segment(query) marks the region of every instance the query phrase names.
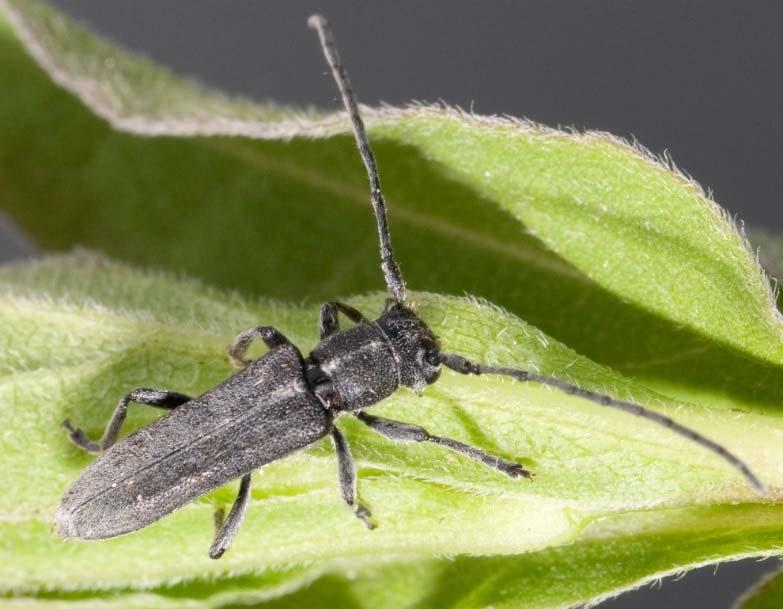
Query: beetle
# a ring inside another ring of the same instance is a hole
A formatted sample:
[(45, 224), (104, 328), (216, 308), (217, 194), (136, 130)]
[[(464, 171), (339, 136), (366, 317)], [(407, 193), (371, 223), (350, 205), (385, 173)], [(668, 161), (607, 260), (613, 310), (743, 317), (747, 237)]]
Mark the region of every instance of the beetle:
[[(227, 518), (216, 517), (217, 532), (208, 556), (218, 559), (228, 548), (239, 529), (249, 501), (252, 471), (331, 436), (338, 462), (338, 481), (343, 500), (369, 529), (374, 527), (369, 510), (357, 500), (355, 470), (348, 444), (335, 423), (340, 415), (351, 415), (375, 431), (393, 440), (434, 443), (463, 454), (513, 478), (530, 478), (532, 474), (520, 465), (450, 438), (433, 435), (421, 426), (375, 416), (364, 411), (405, 386), (419, 392), (438, 380), (443, 366), (461, 374), (508, 376), (520, 382), (533, 382), (653, 421), (668, 428), (720, 456), (740, 472), (757, 492), (765, 494), (766, 488), (745, 463), (721, 445), (663, 415), (632, 403), (580, 388), (562, 380), (519, 369), (485, 365), (442, 350), (437, 338), (408, 302), (406, 286), (392, 250), (385, 203), (374, 158), (351, 85), (336, 48), (329, 24), (323, 17), (314, 14), (307, 23), (317, 32), (323, 51), (351, 121), (353, 133), (370, 181), (370, 199), (377, 223), (382, 268), (389, 295), (383, 313), (373, 321), (349, 305), (334, 301), (321, 306), (319, 325), (320, 343), (306, 358), (281, 332), (270, 326), (258, 326), (240, 333), (227, 350), (231, 361), (241, 371), (195, 399), (179, 392), (143, 388), (132, 391), (121, 399), (100, 441), (93, 441), (67, 420), (63, 422), (72, 441), (84, 450), (100, 455), (66, 491), (55, 517), (56, 529), (62, 537), (89, 540), (110, 538), (144, 528), (191, 501), (235, 479), (241, 478), (238, 494)], [(168, 414), (122, 440), (116, 440), (131, 402), (171, 410)], [(260, 339), (269, 350), (252, 362), (244, 358), (253, 339)], [(345, 315), (354, 325), (341, 331), (338, 316)]]

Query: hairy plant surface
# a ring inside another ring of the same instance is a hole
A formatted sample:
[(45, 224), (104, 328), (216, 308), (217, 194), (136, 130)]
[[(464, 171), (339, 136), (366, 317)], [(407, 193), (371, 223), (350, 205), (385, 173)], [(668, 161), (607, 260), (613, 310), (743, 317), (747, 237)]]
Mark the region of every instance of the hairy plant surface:
[[(562, 607), (598, 599), (653, 579), (701, 564), (780, 553), (781, 539), (783, 328), (767, 281), (743, 238), (696, 184), (646, 153), (606, 135), (566, 133), (519, 121), (473, 116), (443, 107), (366, 110), (389, 202), (393, 239), (411, 288), (419, 311), (449, 350), (490, 363), (527, 368), (652, 407), (718, 440), (747, 460), (772, 491), (762, 500), (720, 459), (650, 423), (533, 385), (447, 373), (420, 397), (402, 390), (375, 411), (414, 423), (520, 461), (536, 472), (535, 481), (514, 481), (434, 446), (392, 444), (349, 420), (341, 421), (359, 466), (360, 492), (380, 525), (369, 533), (340, 502), (335, 459), (327, 442), (261, 470), (245, 525), (230, 552), (218, 562), (207, 559), (213, 509), (232, 500), (236, 485), (218, 490), (140, 533), (101, 543), (63, 543), (50, 531), (51, 518), (63, 491), (90, 460), (69, 443), (59, 423), (66, 416), (99, 436), (117, 399), (136, 386), (156, 386), (197, 394), (230, 375), (224, 348), (238, 331), (259, 323), (275, 325), (305, 350), (315, 345), (318, 302), (379, 289), (382, 284), (365, 179), (344, 118), (228, 99), (112, 47), (37, 2), (0, 1), (0, 193), (3, 209), (45, 248), (64, 251), (81, 244), (124, 262), (81, 251), (0, 269), (0, 443), (4, 492), (0, 498), (0, 593), (8, 606), (224, 607), (233, 603), (375, 607)], [(372, 316), (384, 299), (377, 293), (347, 299)], [(134, 429), (157, 416), (140, 407), (132, 411), (127, 429)]]

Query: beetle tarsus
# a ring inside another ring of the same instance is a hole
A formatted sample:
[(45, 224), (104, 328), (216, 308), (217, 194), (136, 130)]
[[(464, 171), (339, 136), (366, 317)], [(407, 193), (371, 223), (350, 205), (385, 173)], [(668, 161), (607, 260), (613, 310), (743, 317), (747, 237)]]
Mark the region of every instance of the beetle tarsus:
[(270, 350), (276, 347), (286, 344), (291, 344), (287, 338), (275, 328), (270, 326), (257, 326), (241, 332), (234, 340), (228, 349), (228, 353), (232, 366), (238, 369), (244, 369), (251, 361), (244, 358), (254, 338), (259, 337)]
[(517, 479), (523, 478), (526, 479), (532, 479), (534, 475), (533, 473), (526, 469), (520, 464), (512, 462), (509, 462), (501, 471), (509, 476), (509, 477)]
[(97, 454), (101, 452), (101, 448), (100, 444), (89, 439), (83, 429), (74, 427), (68, 418), (62, 422), (62, 426), (68, 431), (69, 438), (74, 444), (90, 454)]
[(357, 505), (354, 511), (355, 515), (364, 523), (368, 530), (373, 530), (378, 526), (371, 520), (372, 516), (370, 511), (362, 504), (357, 504)]

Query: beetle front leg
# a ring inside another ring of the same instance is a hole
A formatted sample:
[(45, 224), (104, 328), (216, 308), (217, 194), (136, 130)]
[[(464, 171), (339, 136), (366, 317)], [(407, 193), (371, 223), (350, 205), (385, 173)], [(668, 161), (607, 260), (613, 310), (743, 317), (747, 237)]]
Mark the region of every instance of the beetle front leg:
[(266, 326), (258, 326), (250, 329), (243, 332), (236, 337), (228, 349), (228, 355), (233, 366), (240, 369), (245, 367), (249, 362), (244, 357), (253, 339), (257, 336), (262, 340), (269, 349), (286, 344), (290, 344), (290, 341), (275, 328)]
[(319, 320), (319, 336), (321, 340), (327, 338), (340, 330), (338, 313), (342, 313), (352, 321), (357, 324), (364, 323), (369, 323), (369, 321), (361, 312), (347, 304), (339, 302), (330, 302), (322, 305)]
[(237, 497), (227, 518), (223, 522), (221, 518), (216, 518), (216, 524), (218, 529), (213, 543), (209, 551), (210, 558), (217, 559), (221, 557), (229, 547), (237, 533), (244, 517), (249, 501), (250, 496), (251, 474), (249, 473), (242, 477)]
[(344, 437), (335, 426), (331, 433), (331, 437), (336, 451), (338, 462), (338, 475), (341, 493), (344, 500), (358, 518), (362, 520), (368, 529), (374, 530), (375, 526), (370, 519), (371, 515), (370, 511), (357, 500), (355, 467), (349, 447)]
[(190, 396), (176, 392), (157, 389), (143, 388), (138, 388), (129, 393), (120, 400), (102, 437), (98, 442), (89, 440), (82, 429), (73, 427), (68, 419), (64, 420), (62, 424), (68, 431), (70, 440), (89, 453), (100, 453), (106, 450), (116, 442), (117, 436), (126, 417), (128, 406), (130, 402), (167, 409), (173, 409), (191, 400)]
[(449, 438), (432, 435), (424, 427), (371, 415), (361, 411), (355, 413), (358, 419), (373, 430), (390, 439), (399, 441), (428, 442), (440, 445), (465, 455), (476, 461), (499, 471), (513, 478), (531, 478), (532, 474), (519, 464), (485, 452), (480, 449)]

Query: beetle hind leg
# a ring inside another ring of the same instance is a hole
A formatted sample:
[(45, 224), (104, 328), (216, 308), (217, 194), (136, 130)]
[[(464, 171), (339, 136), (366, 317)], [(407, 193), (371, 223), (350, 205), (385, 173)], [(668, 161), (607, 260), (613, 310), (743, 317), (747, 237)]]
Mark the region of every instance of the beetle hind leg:
[(247, 474), (241, 478), (240, 486), (237, 497), (227, 518), (223, 518), (224, 513), (222, 509), (217, 510), (215, 514), (215, 521), (217, 532), (209, 553), (210, 558), (217, 559), (221, 557), (229, 547), (237, 533), (244, 517), (250, 498), (251, 474)]
[(336, 451), (338, 462), (338, 473), (341, 495), (346, 504), (352, 509), (354, 513), (365, 525), (370, 530), (374, 529), (376, 525), (371, 521), (371, 513), (357, 498), (355, 469), (351, 453), (348, 445), (344, 437), (335, 426), (331, 433), (331, 437)]
[(128, 405), (132, 402), (166, 409), (173, 409), (191, 400), (190, 396), (176, 392), (157, 389), (141, 388), (132, 391), (120, 400), (102, 437), (98, 442), (90, 440), (82, 429), (74, 427), (68, 419), (64, 420), (62, 424), (68, 431), (70, 440), (88, 453), (97, 454), (106, 450), (115, 443), (121, 427), (126, 417)]

